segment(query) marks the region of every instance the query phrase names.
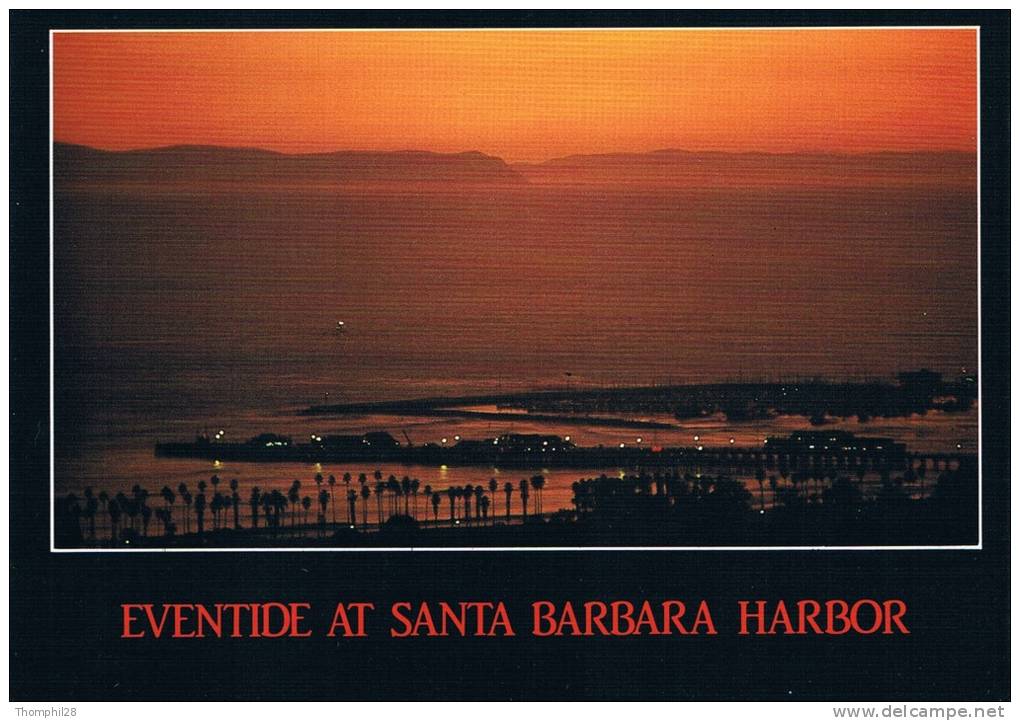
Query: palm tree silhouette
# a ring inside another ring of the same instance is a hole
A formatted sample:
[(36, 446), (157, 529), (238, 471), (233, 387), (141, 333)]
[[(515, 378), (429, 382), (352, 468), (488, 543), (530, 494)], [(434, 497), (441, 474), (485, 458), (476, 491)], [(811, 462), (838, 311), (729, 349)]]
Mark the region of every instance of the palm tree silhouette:
[(312, 500), (310, 496), (304, 496), (301, 500), (301, 505), (304, 511), (303, 518), (303, 524), (306, 525), (308, 524), (308, 512), (312, 505)]
[(414, 501), (414, 512), (413, 516), (417, 518), (419, 513), (418, 508), (418, 493), (420, 486), (420, 480), (417, 478), (412, 478), (410, 486)]
[(507, 525), (509, 525), (511, 517), (511, 498), (514, 490), (513, 485), (510, 481), (504, 482), (503, 490), (505, 497), (505, 512)]
[(528, 481), (525, 479), (521, 479), (519, 486), (519, 490), (522, 502), (522, 518), (524, 522), (527, 522), (528, 504), (529, 491), (528, 490)]
[(320, 533), (325, 524), (327, 508), (331, 500), (329, 491), (325, 489), (320, 489), (318, 496), (318, 500), (320, 508), (319, 519)]
[(488, 495), (483, 495), (479, 498), (478, 503), (481, 507), (483, 524), (488, 520), (488, 512), (490, 504), (490, 499)]
[(535, 510), (536, 514), (541, 515), (543, 510), (543, 506), (542, 502), (545, 479), (543, 475), (535, 475), (530, 480), (530, 485), (536, 492), (537, 498), (536, 496)]
[(118, 527), (121, 514), (121, 509), (120, 505), (116, 499), (110, 499), (108, 502), (107, 511), (110, 517), (110, 523), (111, 531), (110, 536), (111, 544), (115, 542), (118, 536)]
[(362, 501), (362, 529), (363, 531), (367, 529), (367, 524), (368, 502), (371, 496), (371, 489), (366, 484), (362, 484), (360, 488), (360, 493)]
[(389, 510), (390, 516), (396, 515), (398, 511), (397, 499), (400, 493), (400, 485), (395, 475), (391, 474), (388, 478), (386, 482), (387, 489), (390, 493), (389, 502)]
[[(336, 524), (336, 510), (334, 494), (334, 488), (336, 484), (336, 480), (335, 476), (331, 474), (328, 478), (328, 482), (332, 514), (332, 522), (335, 527)], [(344, 479), (345, 485), (349, 485), (350, 481), (350, 474), (346, 473)]]
[(205, 482), (200, 482), (199, 487), (200, 493), (194, 498), (194, 506), (197, 519), (197, 528), (200, 535), (204, 532), (204, 518), (206, 503), (206, 499), (203, 491), (205, 486)]
[(450, 511), (450, 524), (453, 525), (455, 521), (455, 501), (459, 490), (452, 486), (446, 490), (448, 496)]
[(240, 498), (238, 491), (238, 479), (232, 478), (229, 485), (231, 490), (231, 500), (233, 509), (234, 521), (234, 525), (235, 529), (240, 529), (240, 518), (239, 514)]
[(377, 525), (381, 527), (383, 522), (382, 518), (383, 514), (383, 498), (386, 488), (381, 480), (381, 473), (376, 472), (380, 477), (376, 482), (374, 488), (374, 492), (377, 503)]
[(431, 493), (431, 503), (433, 511), (434, 523), (438, 524), (438, 510), (441, 502), (440, 493)]
[(249, 501), (251, 512), (251, 528), (256, 529), (258, 526), (258, 509), (261, 502), (261, 493), (259, 487), (256, 486), (251, 489)]
[(406, 475), (404, 475), (400, 483), (401, 483), (400, 487), (404, 500), (404, 515), (410, 515), (409, 510), (409, 503), (411, 491), (411, 479)]
[(425, 522), (427, 522), (428, 508), (430, 504), (433, 495), (433, 491), (431, 485), (426, 484), (424, 488), (425, 504), (426, 505)]
[(474, 487), (475, 505), (475, 512), (476, 518), (480, 523), (484, 521), (481, 512), (481, 500), (484, 494), (484, 487), (480, 484)]
[(461, 492), (463, 500), (465, 525), (471, 526), (471, 500), (473, 492), (473, 486), (470, 484), (466, 484), (463, 488)]
[[(496, 478), (490, 478), (488, 485), (490, 495), (494, 502), (499, 485)], [(495, 526), (496, 517), (495, 508), (494, 506), (492, 516), (492, 525)]]
[(184, 512), (184, 521), (185, 533), (190, 532), (190, 515), (191, 495), (185, 482), (181, 482), (178, 487), (178, 493), (185, 505)]
[(290, 487), (287, 498), (291, 508), (291, 527), (295, 525), (297, 507), (301, 503), (300, 488), (301, 484), (299, 480), (295, 479)]

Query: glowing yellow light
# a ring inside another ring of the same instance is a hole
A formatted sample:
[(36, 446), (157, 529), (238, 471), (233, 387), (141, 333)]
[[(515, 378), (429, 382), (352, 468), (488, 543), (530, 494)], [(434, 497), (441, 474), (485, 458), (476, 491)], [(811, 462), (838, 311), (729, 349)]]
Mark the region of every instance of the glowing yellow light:
[(699, 435), (695, 435), (693, 439), (694, 439), (695, 442), (697, 442), (700, 440), (700, 436)]
[(637, 437), (636, 440), (637, 443), (641, 443), (642, 442), (642, 438), (641, 437)]

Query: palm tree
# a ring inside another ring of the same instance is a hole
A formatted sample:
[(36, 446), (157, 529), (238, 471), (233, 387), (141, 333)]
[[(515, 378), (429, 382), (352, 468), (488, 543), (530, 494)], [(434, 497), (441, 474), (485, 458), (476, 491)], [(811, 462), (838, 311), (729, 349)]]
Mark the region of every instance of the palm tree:
[(238, 493), (238, 479), (232, 478), (229, 485), (231, 490), (231, 500), (233, 508), (234, 522), (235, 529), (240, 529), (239, 510), (240, 500), (240, 496)]
[(505, 497), (505, 509), (506, 521), (509, 525), (511, 517), (511, 498), (514, 490), (513, 485), (510, 481), (504, 482), (503, 490)]
[(541, 475), (535, 475), (530, 480), (531, 487), (536, 491), (537, 499), (536, 497), (535, 510), (536, 514), (541, 515), (543, 510), (543, 506), (542, 502), (543, 496), (543, 491), (545, 483), (545, 478)]
[(267, 528), (274, 528), (273, 507), (274, 500), (273, 495), (276, 491), (273, 492), (262, 494), (260, 501), (265, 519)]
[(519, 490), (522, 502), (522, 518), (525, 523), (527, 520), (527, 509), (529, 493), (528, 488), (528, 481), (525, 479), (521, 479), (519, 486)]
[(189, 532), (190, 528), (190, 514), (191, 496), (186, 483), (181, 482), (178, 487), (178, 493), (185, 505), (184, 513), (185, 523), (185, 533)]
[[(495, 499), (497, 491), (499, 487), (498, 481), (494, 478), (490, 478), (488, 485), (489, 492), (492, 499)], [(495, 508), (493, 508), (492, 520), (492, 524), (494, 527), (496, 518)]]
[(386, 489), (385, 485), (381, 481), (381, 474), (380, 474), (380, 479), (375, 482), (374, 491), (377, 503), (377, 525), (381, 527), (382, 523), (383, 509), (383, 495)]
[[(332, 522), (335, 527), (336, 524), (335, 512), (336, 512), (334, 493), (334, 488), (336, 484), (336, 480), (335, 476), (331, 474), (328, 478), (328, 482), (330, 498), (332, 510)], [(344, 476), (345, 485), (349, 485), (350, 481), (350, 474), (348, 473)]]
[(203, 491), (205, 486), (205, 482), (199, 482), (199, 494), (195, 497), (194, 502), (195, 511), (197, 519), (197, 525), (198, 533), (201, 534), (204, 532), (204, 516), (206, 504), (206, 499)]
[(347, 494), (350, 522), (350, 527), (354, 528), (357, 522), (356, 506), (358, 498), (358, 492), (354, 490), (348, 490)]
[(424, 492), (426, 508), (425, 520), (427, 523), (428, 508), (430, 504), (433, 494), (433, 490), (430, 484), (426, 484), (424, 488)]
[(258, 527), (258, 509), (262, 499), (261, 498), (259, 487), (256, 486), (251, 489), (249, 501), (251, 512), (251, 526), (253, 529)]
[(397, 500), (401, 489), (400, 484), (395, 475), (391, 474), (386, 481), (387, 488), (390, 492), (390, 516), (396, 515), (398, 512), (398, 507)]
[(210, 479), (211, 484), (214, 492), (216, 491), (220, 482), (220, 478), (214, 474)]
[(213, 519), (213, 529), (214, 531), (218, 529), (218, 519), (221, 506), (222, 498), (221, 494), (215, 493), (212, 498), (209, 506)]
[(414, 500), (414, 517), (417, 518), (418, 516), (418, 507), (417, 503), (418, 493), (420, 486), (420, 480), (414, 477), (411, 481), (411, 492), (413, 496)]
[(431, 503), (433, 511), (434, 523), (438, 523), (438, 512), (439, 506), (441, 502), (441, 498), (439, 493), (431, 493)]
[(111, 529), (110, 536), (111, 543), (115, 542), (118, 534), (118, 527), (121, 511), (120, 505), (116, 499), (109, 499), (107, 507), (107, 511), (110, 517), (110, 525)]
[(455, 501), (459, 490), (452, 486), (447, 489), (447, 495), (449, 500), (450, 512), (450, 522), (453, 526), (455, 519)]
[(486, 495), (482, 495), (478, 501), (480, 505), (482, 512), (483, 524), (488, 518), (488, 514), (490, 503), (490, 498)]
[(474, 486), (476, 517), (479, 521), (483, 521), (481, 510), (481, 500), (484, 494), (484, 489), (481, 484)]
[(327, 508), (331, 499), (329, 491), (325, 489), (320, 489), (318, 496), (318, 500), (320, 508), (319, 519), (320, 529), (325, 525)]
[(363, 531), (367, 529), (367, 524), (368, 502), (371, 496), (371, 489), (363, 483), (360, 488), (360, 493), (362, 501), (362, 527)]
[(410, 515), (409, 508), (409, 503), (411, 492), (411, 480), (406, 474), (401, 480), (401, 484), (400, 486), (402, 494), (404, 498), (404, 515)]
[(301, 505), (304, 511), (303, 518), (303, 524), (307, 526), (308, 520), (308, 512), (312, 505), (312, 500), (310, 496), (304, 496), (301, 500)]
[(466, 525), (471, 525), (471, 500), (473, 492), (473, 488), (471, 484), (468, 484), (460, 491), (463, 499), (464, 513), (464, 520)]
[(301, 484), (299, 480), (295, 478), (289, 490), (287, 498), (291, 508), (291, 526), (295, 526), (295, 518), (298, 505), (301, 503), (300, 488)]

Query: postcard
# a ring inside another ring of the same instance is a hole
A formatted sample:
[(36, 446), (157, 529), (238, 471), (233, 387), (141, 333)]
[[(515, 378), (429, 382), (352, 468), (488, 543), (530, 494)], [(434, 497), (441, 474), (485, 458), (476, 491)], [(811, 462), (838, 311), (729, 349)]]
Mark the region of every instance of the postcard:
[[(86, 700), (630, 699), (713, 700), (1008, 700), (1008, 255), (1008, 14), (994, 12), (871, 18), (867, 13), (535, 14), (93, 13), (12, 15), (11, 251), (12, 565), (11, 698)], [(165, 669), (157, 679), (141, 661), (155, 657)]]

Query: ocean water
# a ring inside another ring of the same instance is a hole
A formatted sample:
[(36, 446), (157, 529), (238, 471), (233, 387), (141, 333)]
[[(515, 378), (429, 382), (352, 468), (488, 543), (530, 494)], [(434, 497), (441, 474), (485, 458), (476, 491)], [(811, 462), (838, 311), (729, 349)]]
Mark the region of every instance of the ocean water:
[[(58, 494), (91, 485), (116, 491), (141, 481), (155, 491), (170, 479), (208, 477), (210, 463), (153, 458), (156, 440), (189, 439), (199, 430), (224, 428), (233, 439), (264, 431), (292, 433), (405, 430), (417, 444), (453, 433), (474, 437), (529, 428), (527, 421), (484, 422), (417, 418), (307, 419), (294, 412), (310, 404), (547, 388), (795, 378), (891, 378), (897, 371), (928, 367), (952, 376), (977, 365), (977, 252), (975, 193), (953, 186), (728, 188), (486, 187), (441, 186), (404, 191), (375, 186), (208, 187), (114, 184), (58, 187), (54, 202), (56, 445)], [(976, 412), (960, 416), (911, 419), (859, 430), (896, 435), (927, 451), (976, 446)], [(629, 439), (630, 429), (555, 428), (583, 443)], [(758, 439), (773, 428), (719, 424), (718, 436)], [(310, 483), (314, 468), (277, 468), (282, 485), (297, 476)], [(266, 480), (266, 469), (243, 466), (219, 474)], [(487, 480), (490, 469), (458, 470), (452, 482)], [(685, 440), (691, 429), (679, 428), (657, 439), (661, 443)], [(545, 501), (569, 506), (553, 488), (570, 482), (557, 476)], [(422, 482), (437, 485), (438, 469), (415, 469)], [(336, 320), (344, 320), (348, 333), (335, 334)], [(803, 418), (771, 424), (798, 427)]]

